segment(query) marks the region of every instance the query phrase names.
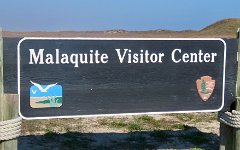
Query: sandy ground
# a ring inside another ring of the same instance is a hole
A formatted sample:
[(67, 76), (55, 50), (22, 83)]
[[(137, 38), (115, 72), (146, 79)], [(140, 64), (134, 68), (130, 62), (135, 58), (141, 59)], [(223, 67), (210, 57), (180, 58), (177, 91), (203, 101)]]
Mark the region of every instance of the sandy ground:
[[(148, 117), (144, 116), (146, 120), (142, 122), (138, 119), (143, 117), (141, 116), (104, 117), (93, 117), (87, 118), (65, 119), (41, 120), (35, 121), (24, 121), (23, 126), (22, 135), (19, 139), (19, 150), (34, 149), (35, 150), (48, 149), (218, 149), (219, 143), (219, 123), (216, 119), (216, 113), (195, 113), (190, 115), (188, 114), (152, 115)], [(141, 129), (130, 130), (129, 126), (123, 126), (120, 124), (112, 124), (118, 121), (131, 125), (132, 122), (137, 122), (141, 125)], [(164, 125), (164, 128), (153, 125), (157, 122)], [(178, 125), (183, 125), (187, 128), (178, 127)]]

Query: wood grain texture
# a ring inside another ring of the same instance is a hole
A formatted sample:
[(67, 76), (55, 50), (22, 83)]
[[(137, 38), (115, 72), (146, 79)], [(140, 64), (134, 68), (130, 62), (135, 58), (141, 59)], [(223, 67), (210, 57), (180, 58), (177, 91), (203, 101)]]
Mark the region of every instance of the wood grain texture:
[(4, 90), (4, 86), (2, 85), (4, 85), (3, 81), (4, 83), (3, 76), (3, 41), (2, 34), (2, 30), (0, 27), (0, 94), (2, 94)]
[[(3, 121), (13, 119), (18, 117), (18, 95), (16, 94), (0, 94), (0, 121)], [(17, 150), (18, 144), (17, 139), (14, 139), (6, 141), (1, 141), (0, 144), (0, 150)]]
[[(13, 119), (17, 117), (18, 117), (18, 96), (17, 94), (4, 94), (4, 85), (3, 80), (4, 82), (3, 73), (3, 45), (2, 32), (0, 28), (0, 121), (3, 121)], [(13, 140), (4, 141), (0, 141), (0, 150), (17, 150), (17, 139), (11, 139)]]
[[(239, 111), (240, 111), (240, 98), (239, 100), (240, 94), (240, 60), (238, 60), (237, 78), (237, 84), (236, 88), (237, 86), (236, 97), (237, 97), (236, 102), (236, 110)], [(234, 140), (235, 150), (239, 150), (240, 148), (240, 129), (236, 128), (234, 128)], [(238, 45), (238, 58), (240, 58), (240, 32), (237, 33)]]
[(220, 143), (219, 150), (232, 150), (234, 146), (233, 141), (233, 128), (223, 123), (220, 123)]
[[(237, 49), (237, 40), (234, 40), (234, 44), (233, 41), (228, 41), (227, 44), (228, 49), (227, 50), (227, 55), (226, 74), (226, 88), (225, 92), (226, 96), (224, 97), (228, 97), (225, 101), (225, 109), (221, 110), (224, 111), (229, 111), (235, 109), (234, 106), (235, 98), (234, 96), (236, 95), (234, 91), (236, 86), (237, 70), (237, 61), (236, 57)], [(223, 123), (220, 123), (220, 145), (219, 149), (222, 150), (230, 150), (234, 149), (234, 129), (231, 127)], [(235, 49), (234, 50), (234, 51), (231, 50)], [(229, 95), (230, 93), (231, 95), (231, 96)]]

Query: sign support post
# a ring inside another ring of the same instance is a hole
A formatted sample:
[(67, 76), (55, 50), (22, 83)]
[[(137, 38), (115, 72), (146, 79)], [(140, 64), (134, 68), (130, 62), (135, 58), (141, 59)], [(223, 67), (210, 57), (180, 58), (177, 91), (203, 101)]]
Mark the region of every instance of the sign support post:
[[(239, 128), (235, 128), (224, 123), (220, 122), (220, 145), (219, 150), (230, 150), (234, 149), (235, 150), (239, 150), (240, 148), (240, 130)], [(236, 97), (235, 106), (235, 110), (239, 112), (240, 110), (240, 59), (239, 61), (240, 55), (240, 28), (238, 28), (237, 35), (236, 35), (238, 46), (238, 51), (237, 58), (238, 63), (237, 72), (236, 91)], [(231, 109), (230, 111), (232, 111)]]
[[(237, 81), (237, 85), (236, 98), (236, 111), (240, 111), (240, 61), (238, 60)], [(235, 149), (237, 149), (235, 150), (240, 149), (240, 129), (238, 128), (234, 128), (234, 141)], [(240, 30), (239, 32), (240, 28), (239, 27), (237, 34), (238, 46), (238, 59), (240, 58)]]
[(219, 150), (229, 150), (227, 149), (232, 150), (233, 148), (233, 127), (232, 127), (221, 122), (220, 123), (220, 145)]
[[(16, 94), (4, 94), (4, 87), (3, 80), (4, 82), (3, 75), (3, 44), (2, 31), (0, 28), (0, 122), (8, 120), (19, 117), (18, 116), (18, 95)], [(0, 141), (0, 150), (17, 150), (17, 139), (10, 139), (12, 140), (8, 140)], [(11, 132), (11, 130), (8, 131)]]
[(3, 82), (3, 41), (2, 30), (0, 27), (0, 94), (3, 94), (4, 93)]

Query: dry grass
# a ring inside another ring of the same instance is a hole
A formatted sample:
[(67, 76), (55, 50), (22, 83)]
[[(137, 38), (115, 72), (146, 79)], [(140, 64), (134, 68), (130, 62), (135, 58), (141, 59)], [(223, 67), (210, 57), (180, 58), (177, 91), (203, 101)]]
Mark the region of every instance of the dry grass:
[(236, 35), (237, 29), (240, 28), (240, 19), (238, 18), (229, 18), (231, 19), (227, 19), (221, 20), (215, 23), (208, 26), (200, 31), (201, 34), (218, 35), (221, 36), (231, 36), (235, 37)]
[(71, 31), (49, 32), (18, 32), (4, 31), (3, 34), (4, 37), (95, 37), (124, 38), (122, 37), (134, 38), (138, 37), (139, 38), (180, 38), (201, 37), (210, 37), (231, 38), (235, 38), (237, 29), (238, 28), (240, 27), (240, 19), (238, 18), (229, 18), (231, 19), (227, 19), (221, 20), (206, 27), (199, 31), (187, 30), (180, 31), (162, 30), (137, 31), (128, 31), (119, 29), (115, 30), (99, 31)]
[(217, 117), (216, 113), (190, 113), (186, 114), (179, 114), (159, 115), (155, 115), (149, 116), (145, 115), (139, 116), (112, 117), (100, 117), (69, 119), (61, 119), (39, 120), (24, 120), (22, 126), (22, 135), (37, 134), (44, 134), (49, 132), (53, 132), (62, 133), (71, 131), (72, 132), (76, 131), (85, 133), (92, 132), (100, 132), (98, 131), (104, 132), (113, 131), (124, 132), (143, 131), (166, 130), (185, 130), (190, 128), (189, 123), (193, 123), (197, 124), (198, 123), (216, 121)]

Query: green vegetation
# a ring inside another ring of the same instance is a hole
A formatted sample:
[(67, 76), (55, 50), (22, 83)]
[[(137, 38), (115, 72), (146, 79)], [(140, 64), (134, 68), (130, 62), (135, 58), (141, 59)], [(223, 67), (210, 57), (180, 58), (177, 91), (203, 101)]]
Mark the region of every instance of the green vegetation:
[[(50, 102), (49, 98), (48, 100), (46, 100), (35, 102), (38, 103), (45, 104), (49, 104)], [(62, 97), (56, 97), (55, 100), (56, 103), (62, 103)]]
[(128, 129), (130, 132), (135, 131), (139, 131), (143, 130), (143, 128), (141, 124), (137, 122), (133, 122), (128, 125)]
[[(127, 122), (126, 124), (123, 119), (118, 119), (120, 120), (114, 120), (110, 123), (111, 127), (116, 128), (123, 128), (127, 126)], [(106, 124), (105, 123), (105, 125), (106, 125)]]
[(113, 128), (123, 129), (127, 130), (131, 132), (136, 131), (158, 130), (186, 130), (191, 128), (190, 126), (180, 123), (174, 120), (168, 120), (164, 118), (160, 119), (155, 119), (155, 118), (151, 116), (144, 115), (142, 116), (136, 116), (131, 119), (123, 118), (117, 118), (105, 119), (101, 119), (99, 120), (99, 124), (103, 126), (107, 126)]
[(154, 122), (155, 120), (152, 116), (144, 115), (140, 116), (136, 119), (144, 121), (145, 122)]
[(57, 134), (58, 133), (54, 132), (54, 130), (50, 128), (47, 128), (45, 131), (45, 135), (48, 136), (53, 136)]
[(203, 150), (200, 148), (190, 148), (190, 150)]
[(217, 113), (186, 113), (184, 114), (170, 114), (170, 115), (175, 117), (181, 122), (186, 122), (188, 121), (194, 123), (209, 121), (217, 120)]
[[(81, 131), (82, 127), (81, 123), (82, 119), (80, 118), (78, 119), (60, 119), (42, 120), (23, 120), (22, 127), (22, 134), (30, 134), (43, 133), (47, 133), (52, 131), (56, 132), (60, 132), (77, 131)], [(75, 124), (77, 124), (76, 126), (72, 126)]]
[[(108, 117), (97, 119), (95, 123), (97, 127), (105, 127), (114, 129), (118, 129), (126, 131), (143, 131), (166, 130), (187, 130), (192, 128), (186, 124), (187, 122), (196, 123), (201, 122), (212, 121), (217, 120), (217, 113), (187, 113), (185, 114), (168, 114), (173, 119), (169, 119), (162, 117), (157, 119), (152, 116), (146, 116), (148, 115), (129, 117), (131, 118), (123, 117), (116, 118), (112, 117)], [(54, 131), (59, 132), (78, 131), (82, 131), (85, 129), (82, 127), (86, 126), (83, 121), (83, 117), (78, 119), (62, 119), (40, 120), (24, 120), (22, 126), (22, 133), (33, 133), (44, 132), (46, 133), (54, 129)]]
[(180, 124), (175, 124), (171, 126), (173, 129), (186, 130), (192, 128), (189, 126), (184, 124), (178, 123)]

